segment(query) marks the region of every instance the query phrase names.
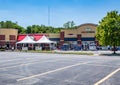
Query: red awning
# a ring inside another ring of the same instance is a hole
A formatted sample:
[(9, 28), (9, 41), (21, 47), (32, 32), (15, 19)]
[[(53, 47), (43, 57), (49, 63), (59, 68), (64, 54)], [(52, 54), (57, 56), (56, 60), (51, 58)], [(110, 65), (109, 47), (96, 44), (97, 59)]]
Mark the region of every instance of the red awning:
[(18, 37), (17, 41), (20, 41), (24, 39), (26, 35), (18, 35)]
[[(35, 41), (37, 41), (44, 35), (42, 34), (29, 34), (29, 36), (33, 36)], [(19, 35), (18, 36), (17, 41), (19, 41), (23, 40), (26, 36), (28, 34), (21, 34)], [(46, 35), (46, 34), (45, 33), (45, 35)]]
[(34, 35), (34, 40), (36, 40), (36, 41), (40, 39), (42, 36), (43, 35)]

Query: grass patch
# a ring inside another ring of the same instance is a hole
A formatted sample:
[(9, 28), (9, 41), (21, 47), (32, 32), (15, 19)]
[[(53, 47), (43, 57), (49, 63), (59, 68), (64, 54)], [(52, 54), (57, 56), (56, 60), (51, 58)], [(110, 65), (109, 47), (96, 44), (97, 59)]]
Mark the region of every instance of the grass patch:
[(26, 52), (39, 53), (53, 53), (53, 51), (45, 50), (44, 51), (38, 50), (23, 50), (20, 52)]
[(106, 56), (120, 56), (120, 53), (112, 54), (114, 53), (110, 54), (101, 54), (99, 55)]
[(81, 52), (57, 52), (55, 53), (64, 54), (70, 54), (83, 55), (93, 55), (93, 53)]
[(26, 51), (20, 51), (22, 52), (26, 52), (39, 53), (46, 53), (59, 54), (70, 54), (83, 55), (93, 55), (93, 53), (81, 52), (68, 52), (64, 51), (66, 52), (60, 52), (59, 50), (59, 52), (48, 50), (42, 50), (44, 51), (38, 50), (30, 50)]
[(0, 48), (0, 51), (5, 51), (5, 49), (4, 48)]

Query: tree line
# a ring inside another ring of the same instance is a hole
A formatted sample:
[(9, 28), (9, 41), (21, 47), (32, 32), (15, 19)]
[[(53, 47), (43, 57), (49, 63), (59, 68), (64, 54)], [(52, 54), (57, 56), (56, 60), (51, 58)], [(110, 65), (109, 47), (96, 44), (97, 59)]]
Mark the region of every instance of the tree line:
[(63, 27), (56, 27), (41, 25), (34, 25), (28, 26), (25, 28), (19, 25), (18, 24), (17, 22), (7, 21), (1, 21), (0, 24), (0, 28), (9, 28), (7, 29), (11, 28), (18, 29), (18, 33), (20, 34), (24, 34), (27, 33), (25, 34), (36, 33), (59, 33), (61, 29), (73, 29), (77, 28), (77, 25), (76, 27), (74, 21), (69, 21), (63, 24)]

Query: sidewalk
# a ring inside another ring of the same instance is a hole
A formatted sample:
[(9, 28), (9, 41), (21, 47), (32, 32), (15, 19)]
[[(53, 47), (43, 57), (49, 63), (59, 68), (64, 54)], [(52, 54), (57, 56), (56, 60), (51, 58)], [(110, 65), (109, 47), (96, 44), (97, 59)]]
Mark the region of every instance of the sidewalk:
[[(60, 53), (69, 53), (73, 52), (78, 53), (76, 52), (80, 53), (79, 52), (89, 53), (93, 53), (95, 55), (108, 54), (112, 54), (114, 52), (112, 51), (108, 51), (110, 50), (106, 51), (107, 50), (100, 51), (102, 50), (94, 51), (81, 51), (83, 50), (79, 51), (69, 50), (68, 51), (58, 50), (54, 50), (55, 52)], [(117, 51), (115, 52), (120, 54), (120, 51)]]

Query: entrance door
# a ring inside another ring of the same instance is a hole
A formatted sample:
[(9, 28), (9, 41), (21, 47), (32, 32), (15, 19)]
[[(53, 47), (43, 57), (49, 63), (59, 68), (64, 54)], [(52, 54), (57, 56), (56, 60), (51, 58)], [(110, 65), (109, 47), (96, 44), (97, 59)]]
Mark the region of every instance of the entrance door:
[(6, 42), (6, 48), (9, 49), (10, 47), (10, 43), (8, 42)]

